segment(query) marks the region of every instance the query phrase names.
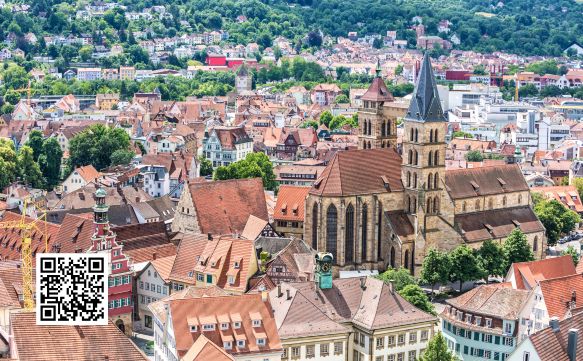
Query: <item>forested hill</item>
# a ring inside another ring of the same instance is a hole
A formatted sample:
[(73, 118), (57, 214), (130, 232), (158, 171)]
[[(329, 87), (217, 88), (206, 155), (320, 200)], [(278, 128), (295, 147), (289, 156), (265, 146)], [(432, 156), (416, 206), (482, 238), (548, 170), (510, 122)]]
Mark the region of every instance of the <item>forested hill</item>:
[[(127, 29), (138, 30), (148, 29), (157, 36), (172, 36), (185, 32), (223, 29), (229, 32), (231, 41), (242, 43), (256, 41), (263, 46), (270, 46), (273, 38), (281, 35), (295, 40), (298, 45), (308, 32), (320, 30), (325, 34), (344, 37), (350, 31), (357, 31), (359, 35), (374, 34), (385, 34), (387, 30), (397, 30), (399, 38), (408, 40), (412, 46), (415, 42), (415, 33), (410, 29), (413, 17), (420, 15), (429, 35), (438, 35), (437, 26), (440, 20), (448, 20), (452, 23), (451, 30), (462, 40), (459, 48), (490, 52), (498, 50), (527, 55), (559, 55), (564, 48), (574, 41), (583, 42), (583, 3), (572, 0), (288, 0), (122, 0), (117, 2), (127, 6), (127, 11), (137, 12), (155, 5), (164, 5), (172, 16), (159, 20), (147, 22), (143, 20), (131, 21), (126, 20), (121, 9), (110, 10), (101, 18), (84, 21), (76, 18), (76, 13), (92, 2), (88, 0), (13, 0), (14, 2), (31, 4), (30, 14), (14, 14), (7, 10), (0, 11), (0, 39), (17, 30), (23, 34), (31, 31), (37, 34), (102, 32), (113, 41), (127, 41)], [(236, 21), (241, 14), (247, 17), (246, 23)]]

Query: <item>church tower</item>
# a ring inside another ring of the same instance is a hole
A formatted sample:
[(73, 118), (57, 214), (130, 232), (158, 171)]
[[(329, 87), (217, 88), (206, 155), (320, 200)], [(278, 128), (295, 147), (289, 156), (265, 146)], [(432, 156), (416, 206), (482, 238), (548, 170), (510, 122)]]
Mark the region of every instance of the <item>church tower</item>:
[(402, 180), (405, 187), (405, 197), (404, 204), (405, 212), (416, 218), (418, 233), (423, 233), (427, 222), (426, 218), (440, 214), (444, 191), (445, 169), (445, 153), (446, 149), (445, 138), (447, 127), (447, 122), (440, 101), (435, 80), (430, 62), (429, 55), (425, 54), (419, 74), (414, 94), (404, 119), (403, 149), (402, 158)]
[(381, 72), (380, 63), (377, 63), (376, 75), (367, 91), (361, 98), (363, 105), (358, 111), (359, 127), (359, 149), (373, 149), (389, 147), (396, 147), (397, 143), (396, 126), (396, 119), (392, 119), (387, 114), (384, 104), (394, 101), (393, 95), (389, 92), (384, 81), (381, 76)]
[(235, 83), (236, 90), (237, 94), (241, 94), (243, 92), (252, 90), (252, 76), (248, 68), (245, 63), (242, 63), (236, 72)]

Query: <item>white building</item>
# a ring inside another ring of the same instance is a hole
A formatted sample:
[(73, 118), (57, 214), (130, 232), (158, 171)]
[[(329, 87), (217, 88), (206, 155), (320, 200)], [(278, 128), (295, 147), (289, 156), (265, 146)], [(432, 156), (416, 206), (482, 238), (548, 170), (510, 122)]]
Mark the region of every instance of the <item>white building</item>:
[[(134, 328), (138, 330), (143, 330), (153, 332), (153, 316), (151, 311), (148, 307), (149, 304), (166, 297), (170, 294), (170, 285), (168, 278), (174, 262), (175, 256), (170, 256), (152, 260), (144, 264), (142, 270), (137, 274), (136, 283), (137, 289), (135, 302), (138, 306), (139, 321), (134, 323)], [(136, 263), (135, 268), (141, 268), (141, 265)]]
[(92, 182), (94, 182), (100, 177), (100, 173), (91, 165), (88, 165), (77, 168), (63, 181), (62, 186), (62, 191), (65, 193), (70, 193), (75, 191), (83, 187)]

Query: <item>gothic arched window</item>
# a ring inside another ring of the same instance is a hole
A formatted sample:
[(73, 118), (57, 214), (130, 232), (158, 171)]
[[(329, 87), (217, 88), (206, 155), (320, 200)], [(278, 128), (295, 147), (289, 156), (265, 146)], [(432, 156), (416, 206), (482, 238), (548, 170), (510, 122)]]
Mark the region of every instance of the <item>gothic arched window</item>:
[(464, 200), (462, 203), (462, 212), (466, 212), (466, 207), (467, 209), (466, 204), (466, 203)]
[(405, 251), (404, 260), (404, 267), (408, 269), (409, 269), (409, 251), (407, 250)]
[(433, 177), (432, 173), (429, 173), (428, 175), (427, 184), (426, 188), (429, 189), (431, 189), (433, 185)]
[(429, 151), (428, 156), (428, 166), (432, 166), (433, 156), (433, 152), (431, 151)]
[(414, 173), (413, 178), (413, 187), (416, 188), (417, 188), (417, 173)]
[(494, 208), (493, 204), (493, 200), (491, 197), (488, 202), (488, 207), (489, 209), (493, 209)]
[(439, 187), (439, 173), (435, 173), (434, 178), (434, 184), (433, 188), (436, 189), (440, 188)]
[(362, 207), (362, 216), (361, 221), (362, 226), (361, 243), (361, 260), (365, 262), (368, 258), (367, 252), (368, 230), (368, 207), (365, 203)]
[(434, 132), (434, 137), (433, 135), (434, 142), (436, 142), (437, 144), (438, 140), (438, 129), (435, 129)]
[(476, 210), (480, 210), (480, 201), (478, 198), (475, 202), (475, 208)]
[(346, 210), (346, 217), (345, 240), (345, 263), (352, 263), (354, 259), (353, 257), (354, 251), (354, 207), (350, 203)]
[(507, 197), (505, 196), (503, 196), (503, 198), (502, 202), (503, 206), (506, 206), (507, 202)]
[(415, 129), (415, 141), (417, 144), (418, 140), (418, 129)]
[(439, 213), (439, 197), (435, 197), (433, 201), (433, 213)]
[(391, 268), (395, 268), (395, 250), (394, 246), (391, 246), (390, 257), (390, 264)]
[(407, 175), (407, 187), (411, 187), (411, 174), (408, 170)]
[(429, 140), (431, 144), (433, 141), (433, 130), (430, 130), (430, 140)]
[(439, 166), (439, 151), (436, 150), (434, 153), (434, 158), (433, 165), (437, 166), (438, 164)]
[(416, 149), (414, 152), (414, 164), (417, 165), (418, 165), (418, 153)]
[(432, 199), (431, 197), (428, 197), (426, 203), (426, 213), (430, 214), (431, 213), (432, 203), (433, 205)]
[(533, 251), (536, 252), (537, 252), (538, 248), (538, 236), (535, 236), (533, 244)]
[(381, 136), (383, 136), (383, 138), (386, 134), (386, 121), (383, 121), (381, 128)]
[(382, 236), (382, 231), (383, 221), (382, 223), (383, 217), (383, 208), (381, 203), (379, 200), (378, 205), (378, 217), (377, 238), (377, 259), (381, 259), (382, 257), (382, 244), (381, 240)]
[(413, 164), (413, 151), (410, 149), (408, 153), (408, 164)]
[(332, 254), (335, 262), (337, 259), (337, 228), (338, 230), (337, 223), (337, 210), (334, 204), (331, 204), (328, 208), (327, 212), (326, 223), (326, 251)]
[(312, 216), (312, 247), (314, 250), (318, 250), (318, 229), (320, 229), (320, 226), (318, 222), (318, 204), (314, 203), (313, 207)]
[(522, 195), (518, 195), (518, 204), (521, 204), (522, 202)]
[(410, 140), (411, 142), (414, 141), (414, 130), (415, 129), (411, 128), (410, 133)]

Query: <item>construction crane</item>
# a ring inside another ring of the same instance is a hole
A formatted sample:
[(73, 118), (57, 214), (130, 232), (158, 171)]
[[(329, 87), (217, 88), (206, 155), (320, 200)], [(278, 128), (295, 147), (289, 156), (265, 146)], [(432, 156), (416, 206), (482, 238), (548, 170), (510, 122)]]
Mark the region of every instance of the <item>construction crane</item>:
[[(45, 246), (45, 252), (48, 252), (48, 237), (46, 217), (46, 211), (41, 211), (40, 217), (36, 204), (26, 197), (23, 203), (22, 213), (19, 220), (15, 221), (0, 222), (0, 229), (17, 229), (21, 230), (22, 246), (21, 245), (22, 277), (23, 307), (25, 311), (32, 311), (34, 308), (33, 285), (33, 269), (32, 250), (31, 246), (33, 233), (38, 232), (43, 235)], [(31, 206), (38, 217), (31, 220), (27, 218), (27, 212)], [(40, 226), (39, 222), (44, 219), (44, 227)]]

